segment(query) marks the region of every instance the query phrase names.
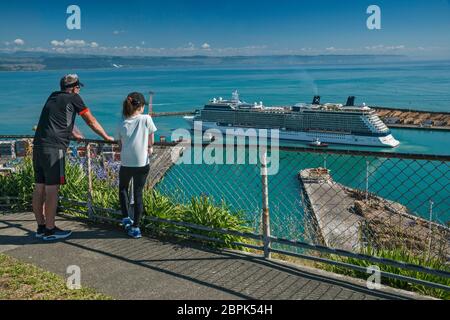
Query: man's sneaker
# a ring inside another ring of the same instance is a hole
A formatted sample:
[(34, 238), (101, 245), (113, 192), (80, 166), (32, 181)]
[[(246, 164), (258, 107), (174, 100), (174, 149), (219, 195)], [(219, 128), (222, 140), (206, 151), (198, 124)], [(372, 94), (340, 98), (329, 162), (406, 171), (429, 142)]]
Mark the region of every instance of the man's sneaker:
[(48, 229), (47, 228), (44, 235), (43, 238), (44, 241), (51, 241), (55, 240), (64, 239), (68, 237), (72, 234), (72, 231), (68, 230), (69, 231), (59, 229), (59, 228), (56, 227), (50, 230)]
[(41, 226), (39, 225), (36, 232), (35, 237), (38, 238), (42, 238), (44, 236), (46, 228), (45, 225)]
[(122, 219), (122, 226), (126, 229), (124, 230), (129, 230), (133, 224), (133, 220), (131, 218), (127, 217)]
[(142, 237), (142, 235), (139, 227), (133, 227), (129, 229), (128, 234), (131, 237), (137, 239)]

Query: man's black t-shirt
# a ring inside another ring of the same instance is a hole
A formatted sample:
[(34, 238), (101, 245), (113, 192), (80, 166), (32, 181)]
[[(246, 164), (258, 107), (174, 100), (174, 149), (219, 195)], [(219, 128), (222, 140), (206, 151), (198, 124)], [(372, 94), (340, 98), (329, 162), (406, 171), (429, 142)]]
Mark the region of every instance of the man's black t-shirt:
[(46, 148), (67, 149), (74, 125), (76, 114), (77, 113), (81, 115), (89, 110), (88, 109), (79, 95), (60, 91), (58, 92), (53, 92), (48, 99), (42, 111), (34, 138), (34, 146), (42, 148)]

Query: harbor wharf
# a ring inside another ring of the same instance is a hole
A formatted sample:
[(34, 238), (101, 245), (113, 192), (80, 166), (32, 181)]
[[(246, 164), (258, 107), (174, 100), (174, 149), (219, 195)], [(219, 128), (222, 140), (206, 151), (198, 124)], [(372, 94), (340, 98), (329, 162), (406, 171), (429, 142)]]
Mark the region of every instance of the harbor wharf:
[(311, 168), (300, 171), (299, 178), (309, 209), (317, 226), (319, 235), (325, 245), (332, 247), (350, 251), (357, 251), (361, 246), (359, 234), (359, 224), (363, 219), (355, 214), (351, 211), (354, 201), (345, 191), (341, 185), (333, 181), (327, 169), (323, 168)]

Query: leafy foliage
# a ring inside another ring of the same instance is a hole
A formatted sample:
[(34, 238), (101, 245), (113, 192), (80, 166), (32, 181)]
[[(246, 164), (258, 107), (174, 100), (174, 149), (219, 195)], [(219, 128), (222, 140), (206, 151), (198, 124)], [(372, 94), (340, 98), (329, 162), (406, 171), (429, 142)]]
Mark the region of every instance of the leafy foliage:
[[(421, 266), (449, 272), (450, 268), (445, 262), (438, 259), (431, 258), (425, 253), (422, 255), (415, 255), (406, 249), (402, 248), (390, 249), (391, 250), (367, 248), (360, 253), (379, 257)], [(381, 271), (410, 277), (422, 280), (446, 285), (450, 287), (450, 279), (416, 271), (407, 270), (389, 265), (381, 264), (377, 264), (364, 260), (348, 257), (344, 257), (333, 255), (329, 255), (326, 257), (332, 260), (351, 264), (364, 267), (366, 268), (373, 265), (377, 265)], [(450, 292), (440, 289), (436, 289), (410, 282), (388, 278), (384, 278), (382, 283), (393, 287), (417, 292), (442, 299), (450, 299)], [(367, 279), (369, 275), (361, 272), (343, 267), (326, 264), (321, 264), (320, 267), (332, 272), (338, 273), (360, 278)]]

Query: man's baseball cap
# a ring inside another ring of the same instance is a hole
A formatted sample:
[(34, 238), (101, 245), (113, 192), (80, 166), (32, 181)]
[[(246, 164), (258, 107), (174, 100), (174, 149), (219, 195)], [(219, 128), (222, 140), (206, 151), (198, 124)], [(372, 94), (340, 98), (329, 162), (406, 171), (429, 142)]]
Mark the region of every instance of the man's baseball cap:
[(77, 74), (66, 74), (60, 81), (60, 85), (62, 90), (69, 88), (72, 88), (77, 86), (84, 87), (84, 84), (79, 81), (79, 78)]
[(137, 92), (133, 92), (129, 94), (128, 93), (127, 99), (130, 100), (131, 103), (137, 105), (144, 105), (148, 104), (145, 99), (144, 95), (141, 93)]

